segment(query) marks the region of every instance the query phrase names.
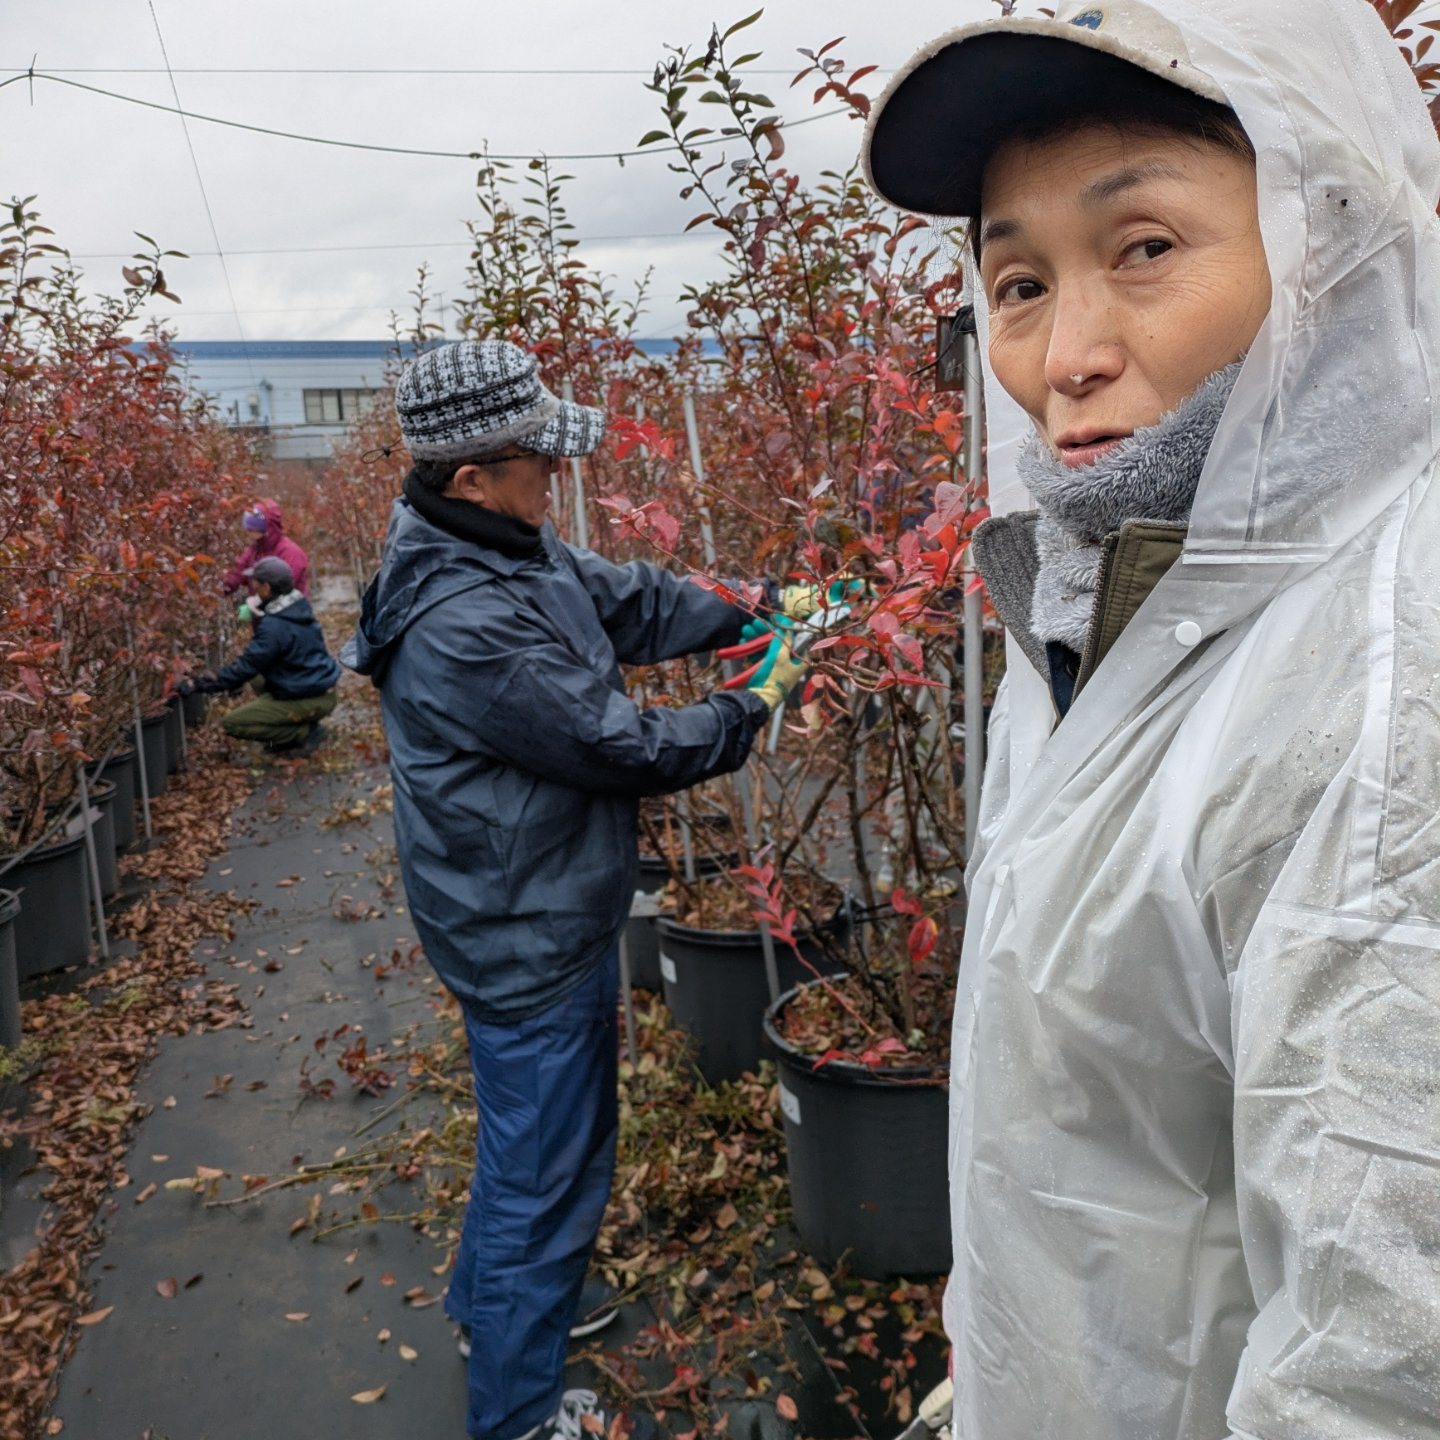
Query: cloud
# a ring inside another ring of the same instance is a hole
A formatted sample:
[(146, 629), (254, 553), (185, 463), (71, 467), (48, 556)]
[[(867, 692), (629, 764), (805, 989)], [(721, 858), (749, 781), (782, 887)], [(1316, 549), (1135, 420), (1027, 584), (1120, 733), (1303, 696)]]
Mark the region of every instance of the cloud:
[[(135, 230), (196, 256), (166, 270), (183, 306), (154, 305), (187, 338), (370, 338), (384, 335), (389, 308), (408, 313), (417, 265), (430, 262), (433, 288), (451, 304), (464, 288), (466, 218), (475, 218), (474, 163), (323, 148), (190, 121), (190, 140), (227, 265), (208, 253), (216, 248), (179, 118), (60, 87), (22, 82), (0, 92), (9, 182), (18, 195), (36, 194), (45, 220), (84, 264), (94, 289), (118, 289), (120, 258), (136, 248)], [(628, 148), (657, 123), (658, 104), (643, 80), (668, 43), (702, 46), (713, 18), (725, 25), (744, 13), (667, 0), (606, 4), (543, 0), (511, 8), (426, 0), (399, 7), (367, 0), (321, 6), (258, 0), (238, 9), (215, 0), (155, 0), (181, 101), (188, 109), (304, 133), (426, 148), (557, 154)], [(713, 270), (719, 235), (679, 235), (698, 207), (677, 197), (679, 182), (659, 156), (569, 164), (565, 197), (579, 236), (609, 237), (584, 244), (580, 255), (613, 276), (624, 295), (652, 267), (652, 295), (644, 333), (671, 334), (684, 323), (679, 290)], [(160, 65), (159, 43), (146, 11), (97, 0), (68, 0), (64, 5), (28, 5), (9, 18), (4, 57), (12, 68), (108, 67), (73, 78), (166, 105), (174, 102), (166, 74), (114, 72)], [(808, 4), (779, 0), (746, 35), (767, 67), (800, 67), (796, 49), (847, 35), (838, 52), (854, 64), (895, 65), (929, 38), (956, 24), (997, 13), (986, 0), (908, 0), (903, 14), (859, 0), (829, 0), (822, 17)], [(785, 162), (807, 177), (854, 161), (859, 127), (839, 117), (792, 130)], [(271, 69), (495, 69), (499, 74), (199, 74), (199, 69), (247, 66)], [(792, 121), (814, 113), (807, 90), (788, 90), (789, 73), (763, 76), (765, 90)], [(632, 71), (627, 74), (532, 74), (565, 68)]]

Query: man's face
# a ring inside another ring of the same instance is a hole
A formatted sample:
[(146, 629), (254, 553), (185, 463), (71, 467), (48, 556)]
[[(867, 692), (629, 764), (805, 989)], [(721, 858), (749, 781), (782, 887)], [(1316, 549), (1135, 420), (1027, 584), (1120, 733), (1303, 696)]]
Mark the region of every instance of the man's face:
[(450, 493), (499, 514), (518, 519), (537, 528), (544, 523), (551, 501), (550, 479), (554, 461), (550, 457), (526, 452), (498, 463), (460, 466), (449, 488)]

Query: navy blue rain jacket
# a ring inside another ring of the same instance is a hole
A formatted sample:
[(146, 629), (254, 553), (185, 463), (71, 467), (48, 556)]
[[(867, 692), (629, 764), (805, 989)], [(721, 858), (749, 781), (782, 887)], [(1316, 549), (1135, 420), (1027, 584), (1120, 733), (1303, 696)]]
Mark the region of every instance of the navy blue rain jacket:
[(258, 675), (264, 679), (267, 693), (279, 699), (302, 699), (320, 696), (335, 686), (341, 674), (339, 663), (327, 651), (323, 633), (309, 601), (296, 589), (272, 598), (265, 606), (251, 640), (241, 655), (218, 671), (213, 688), (225, 691), (236, 690)]
[(582, 982), (615, 943), (636, 889), (639, 797), (676, 791), (741, 767), (769, 712), (750, 692), (716, 693), (692, 707), (639, 709), (626, 695), (619, 664), (644, 664), (736, 642), (747, 615), (714, 594), (642, 562), (620, 566), (561, 542), (547, 524), (540, 556), (516, 559), (439, 529), (399, 500), (393, 509), (380, 572), (365, 593), (359, 627), (341, 659), (378, 685), (391, 756), (395, 826), (403, 876), (418, 935), (442, 980), (489, 1022), (513, 1022), (543, 1010)]

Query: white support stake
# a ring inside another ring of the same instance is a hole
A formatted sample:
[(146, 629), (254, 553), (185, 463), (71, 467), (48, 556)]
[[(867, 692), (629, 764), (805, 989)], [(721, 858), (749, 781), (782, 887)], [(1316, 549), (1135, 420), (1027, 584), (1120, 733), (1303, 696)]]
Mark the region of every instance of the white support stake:
[(136, 651), (133, 627), (127, 625), (127, 640), (130, 664), (130, 675), (134, 721), (134, 736), (143, 815), (143, 826), (147, 843), (153, 838), (153, 830), (150, 803), (150, 790), (144, 743), (143, 722), (135, 662)]
[[(581, 461), (579, 457), (571, 457), (571, 466), (574, 497), (575, 521), (575, 541), (581, 549), (589, 549), (588, 518), (584, 493)], [(574, 403), (574, 391), (572, 382), (567, 377), (563, 386), (563, 397), (567, 402)]]
[(92, 895), (95, 927), (99, 946), (102, 957), (108, 959), (110, 955), (93, 821), (94, 813), (91, 809), (83, 761), (77, 765), (77, 771), (91, 891)]

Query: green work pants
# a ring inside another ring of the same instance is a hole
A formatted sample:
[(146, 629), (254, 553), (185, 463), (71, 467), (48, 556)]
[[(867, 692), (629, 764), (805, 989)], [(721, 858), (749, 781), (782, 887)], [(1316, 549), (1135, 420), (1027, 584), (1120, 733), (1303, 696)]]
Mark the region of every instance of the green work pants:
[(337, 704), (337, 693), (333, 688), (322, 695), (300, 699), (282, 699), (266, 693), (226, 714), (221, 721), (223, 729), (233, 738), (276, 746), (298, 743), (308, 735), (314, 724), (331, 713)]

